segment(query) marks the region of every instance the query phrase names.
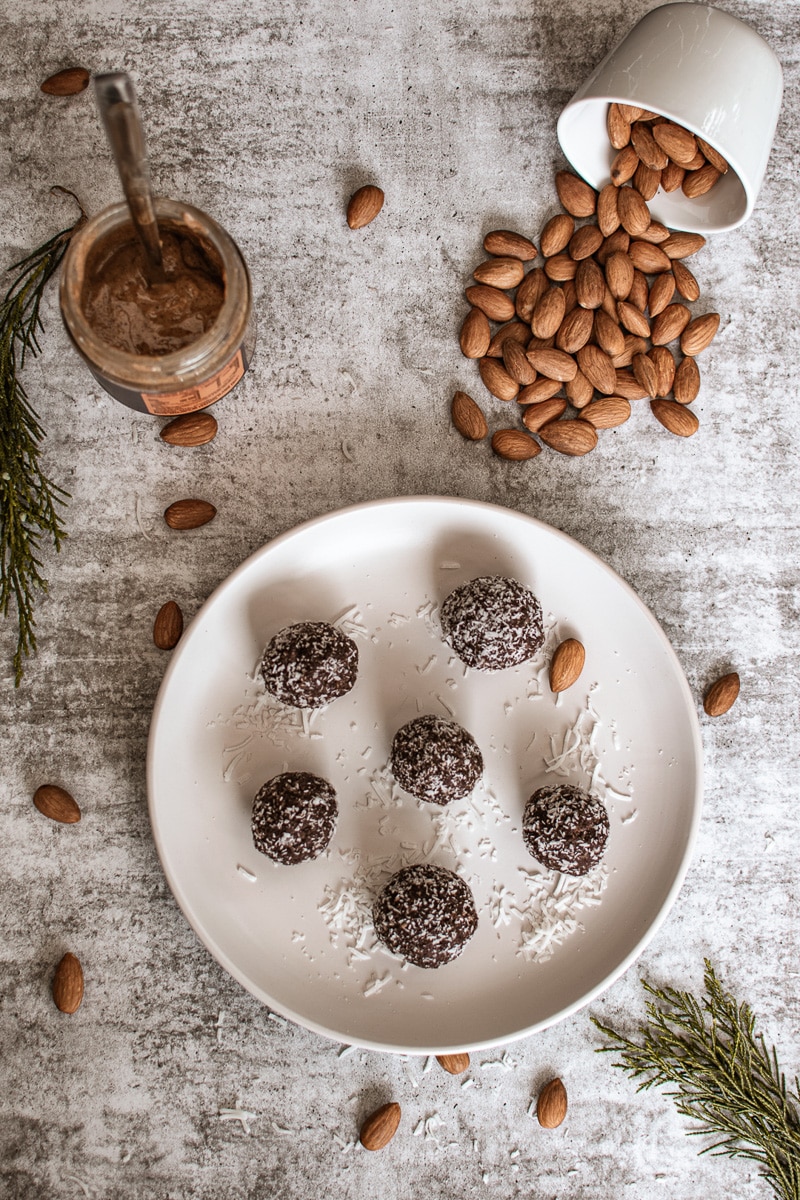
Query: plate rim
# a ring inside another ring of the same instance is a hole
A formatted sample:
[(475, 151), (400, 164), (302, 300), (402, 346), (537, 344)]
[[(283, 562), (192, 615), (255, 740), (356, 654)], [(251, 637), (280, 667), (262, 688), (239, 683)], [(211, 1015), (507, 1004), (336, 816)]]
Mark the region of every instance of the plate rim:
[[(205, 950), (249, 993), (271, 1011), (331, 1041), (377, 1052), (423, 1056), (464, 1051), (480, 1051), (508, 1045), (549, 1028), (586, 1008), (617, 981), (647, 949), (674, 906), (692, 862), (702, 816), (703, 798), (703, 746), (696, 703), (677, 653), (654, 614), (626, 579), (592, 550), (567, 533), (538, 518), (497, 503), (452, 496), (417, 494), (409, 496), (389, 497), (353, 503), (307, 519), (279, 533), (250, 554), (212, 590), (195, 613), (167, 665), (152, 709), (146, 749), (146, 786), (149, 823), (161, 869), (179, 909)], [(654, 919), (621, 962), (615, 966), (585, 994), (552, 1015), (514, 1033), (469, 1043), (409, 1047), (368, 1038), (348, 1037), (277, 1002), (246, 975), (196, 918), (184, 889), (167, 866), (165, 848), (155, 811), (154, 751), (160, 717), (174, 673), (190, 645), (186, 633), (198, 626), (203, 616), (253, 565), (286, 542), (318, 526), (372, 509), (410, 507), (419, 504), (495, 513), (502, 518), (534, 525), (590, 559), (621, 586), (647, 620), (671, 662), (690, 718), (691, 744), (695, 765), (692, 810), (684, 851), (670, 887)]]

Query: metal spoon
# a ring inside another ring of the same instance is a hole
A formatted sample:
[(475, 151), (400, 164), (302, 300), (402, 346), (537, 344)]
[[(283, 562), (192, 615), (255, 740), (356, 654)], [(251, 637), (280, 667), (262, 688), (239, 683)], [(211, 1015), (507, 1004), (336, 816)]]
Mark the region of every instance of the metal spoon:
[(161, 245), (151, 189), (144, 137), (133, 83), (126, 72), (113, 72), (94, 76), (95, 97), (129, 207), (133, 223), (147, 257), (153, 281), (164, 280)]

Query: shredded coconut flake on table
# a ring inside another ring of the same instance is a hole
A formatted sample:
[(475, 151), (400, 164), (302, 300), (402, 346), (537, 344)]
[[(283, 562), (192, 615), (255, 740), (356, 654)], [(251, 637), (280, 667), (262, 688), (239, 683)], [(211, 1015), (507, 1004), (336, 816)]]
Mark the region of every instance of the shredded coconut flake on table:
[(240, 1122), (246, 1135), (250, 1135), (251, 1131), (249, 1121), (258, 1119), (259, 1115), (240, 1108), (237, 1102), (237, 1106), (233, 1108), (220, 1108), (217, 1115), (220, 1120), (227, 1121), (236, 1121)]

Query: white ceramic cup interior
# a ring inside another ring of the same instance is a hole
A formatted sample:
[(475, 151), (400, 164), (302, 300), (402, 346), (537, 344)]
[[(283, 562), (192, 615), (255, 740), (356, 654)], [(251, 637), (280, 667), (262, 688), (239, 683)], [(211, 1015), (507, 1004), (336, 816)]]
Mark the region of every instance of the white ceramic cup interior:
[(564, 153), (577, 172), (598, 190), (609, 181), (611, 163), (616, 152), (609, 143), (606, 126), (607, 108), (612, 101), (627, 103), (657, 112), (703, 138), (727, 160), (731, 168), (705, 196), (688, 200), (680, 189), (670, 194), (660, 189), (648, 203), (653, 217), (671, 228), (708, 234), (727, 231), (743, 223), (751, 215), (765, 172), (782, 100), (782, 68), (774, 53), (750, 26), (720, 9), (697, 3), (672, 3), (656, 8), (642, 18), (615, 49), (611, 51), (566, 106), (558, 120), (558, 137)]

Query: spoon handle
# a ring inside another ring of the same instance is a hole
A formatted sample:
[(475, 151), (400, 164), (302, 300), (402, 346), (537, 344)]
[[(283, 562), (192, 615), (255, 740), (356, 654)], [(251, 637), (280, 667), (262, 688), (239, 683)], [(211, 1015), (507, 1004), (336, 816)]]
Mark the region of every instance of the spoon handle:
[(123, 71), (97, 75), (94, 79), (95, 97), (107, 136), (117, 167), (135, 228), (156, 275), (163, 277), (162, 252), (152, 195), (143, 133), (134, 86), (128, 74)]

